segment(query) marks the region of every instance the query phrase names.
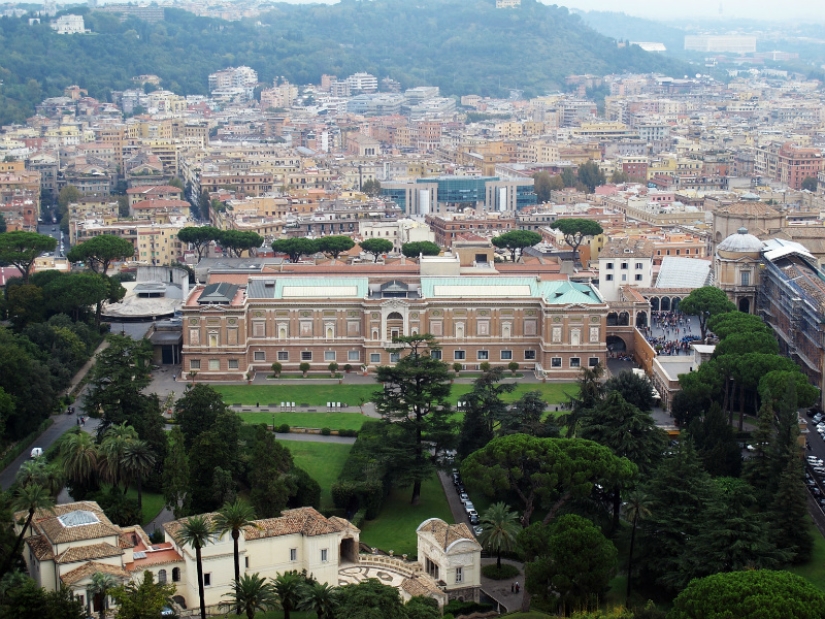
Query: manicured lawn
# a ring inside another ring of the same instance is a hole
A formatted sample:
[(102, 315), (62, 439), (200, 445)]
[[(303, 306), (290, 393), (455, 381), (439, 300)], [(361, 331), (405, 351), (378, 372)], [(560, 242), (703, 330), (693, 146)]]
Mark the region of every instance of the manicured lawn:
[[(313, 385), (219, 385), (212, 387), (222, 395), (227, 404), (260, 405), (265, 406), (282, 402), (294, 402), (298, 405), (305, 404), (325, 407), (327, 402), (338, 402), (345, 403), (352, 407), (358, 406), (362, 398), (366, 402), (370, 401), (374, 392), (380, 388), (378, 384), (339, 385), (335, 384)], [(576, 390), (576, 383), (517, 383), (517, 389), (504, 397), (505, 401), (513, 402), (529, 391), (539, 391), (548, 404), (554, 405), (567, 400), (565, 393), (575, 394)], [(450, 401), (454, 404), (473, 389), (470, 383), (457, 383), (452, 386)]]
[(361, 541), (371, 546), (385, 551), (394, 550), (396, 555), (406, 554), (413, 556), (417, 554), (416, 529), (423, 521), (436, 516), (451, 524), (453, 520), (445, 494), (436, 475), (422, 484), (421, 500), (419, 506), (411, 506), (410, 501), (412, 488), (395, 489), (386, 500), (378, 518), (365, 523), (360, 537)]
[(803, 577), (808, 580), (818, 588), (825, 591), (825, 539), (817, 528), (809, 518), (809, 524), (812, 535), (814, 539), (814, 546), (811, 560), (806, 564), (789, 568), (788, 571)]
[[(164, 498), (162, 494), (149, 493), (145, 491), (142, 494), (142, 511), (143, 517), (141, 525), (145, 525), (155, 518), (164, 507)], [(130, 488), (126, 495), (130, 498), (137, 499), (137, 493), (134, 488)]]
[(286, 446), (291, 452), (296, 465), (306, 470), (309, 475), (318, 482), (321, 487), (321, 509), (330, 509), (334, 507), (330, 492), (331, 486), (337, 479), (349, 454), (352, 446), (347, 444), (342, 444), (311, 442), (283, 441), (281, 444)]
[(335, 430), (345, 429), (350, 430), (360, 430), (361, 426), (368, 418), (358, 413), (322, 413), (238, 413), (244, 423), (253, 424), (259, 424), (263, 423), (269, 425), (273, 424), (273, 419), (276, 427), (282, 424), (287, 424), (292, 427), (322, 428), (326, 427)]
[(369, 402), (373, 393), (379, 388), (377, 384), (355, 385), (321, 384), (293, 385), (274, 385), (219, 385), (212, 387), (217, 391), (222, 394), (225, 402), (230, 405), (235, 404), (253, 405), (259, 403), (263, 406), (289, 401), (294, 402), (298, 405), (305, 404), (312, 406), (326, 406), (326, 402), (337, 402), (346, 403), (352, 407), (357, 407), (361, 398)]

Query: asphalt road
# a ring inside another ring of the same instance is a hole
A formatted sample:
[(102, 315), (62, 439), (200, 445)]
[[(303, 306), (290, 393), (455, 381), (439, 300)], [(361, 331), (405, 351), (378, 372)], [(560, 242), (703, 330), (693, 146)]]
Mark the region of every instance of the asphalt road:
[(68, 237), (60, 232), (58, 224), (39, 224), (37, 230), (39, 234), (50, 236), (56, 239), (58, 244), (53, 253), (57, 257), (65, 256), (69, 249)]
[[(808, 423), (809, 432), (807, 438), (811, 448), (806, 451), (806, 455), (813, 455), (825, 461), (825, 442), (816, 430), (816, 425), (810, 417), (804, 417)], [(818, 501), (814, 499), (809, 491), (809, 510), (817, 526), (822, 534), (825, 535), (825, 511)], [(825, 497), (825, 480), (818, 478), (809, 468), (809, 473), (818, 482), (822, 497)]]

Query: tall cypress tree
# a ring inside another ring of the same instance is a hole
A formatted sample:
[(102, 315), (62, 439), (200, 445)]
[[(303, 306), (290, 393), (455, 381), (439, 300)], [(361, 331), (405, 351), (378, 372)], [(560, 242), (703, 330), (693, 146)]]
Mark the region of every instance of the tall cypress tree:
[(808, 525), (807, 492), (803, 483), (804, 471), (798, 448), (792, 446), (785, 460), (785, 465), (777, 480), (775, 496), (768, 515), (771, 539), (778, 549), (788, 551), (792, 555), (790, 559), (793, 563), (799, 564), (807, 562), (811, 557), (813, 541)]

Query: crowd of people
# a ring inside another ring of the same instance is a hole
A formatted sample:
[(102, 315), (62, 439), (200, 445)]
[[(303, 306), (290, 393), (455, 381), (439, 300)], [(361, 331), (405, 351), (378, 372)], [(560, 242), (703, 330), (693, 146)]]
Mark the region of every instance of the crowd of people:
[[(692, 333), (692, 318), (677, 311), (659, 311), (651, 313), (651, 327), (644, 327), (640, 328), (648, 341), (654, 348), (659, 355), (670, 355), (691, 354), (691, 343), (700, 340), (700, 335)], [(653, 333), (656, 328), (660, 333)]]

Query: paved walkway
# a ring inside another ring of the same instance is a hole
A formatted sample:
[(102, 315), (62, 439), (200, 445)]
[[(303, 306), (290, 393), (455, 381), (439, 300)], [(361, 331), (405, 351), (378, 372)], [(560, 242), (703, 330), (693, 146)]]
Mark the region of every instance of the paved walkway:
[[(499, 580), (495, 580), (485, 577), (482, 573), (481, 580), (482, 591), (503, 606), (502, 612), (512, 612), (520, 609), (523, 601), (524, 593), (524, 568), (521, 562), (502, 558), (501, 563), (506, 564), (513, 565), (519, 570), (519, 574), (509, 579)], [(482, 566), (496, 564), (496, 560), (493, 556), (492, 558), (482, 558), (481, 562)], [(519, 582), (520, 590), (518, 594), (513, 591), (513, 585)]]

